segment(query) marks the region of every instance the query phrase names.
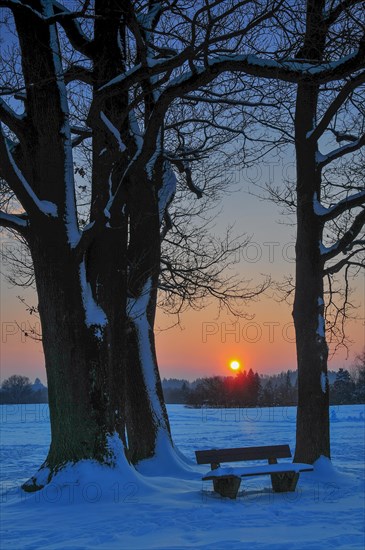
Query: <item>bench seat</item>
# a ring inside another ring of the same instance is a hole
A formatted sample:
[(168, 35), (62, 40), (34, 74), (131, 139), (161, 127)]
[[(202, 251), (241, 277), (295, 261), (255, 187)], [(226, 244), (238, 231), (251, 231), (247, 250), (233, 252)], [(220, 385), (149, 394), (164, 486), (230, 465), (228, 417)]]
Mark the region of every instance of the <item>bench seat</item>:
[(222, 466), (216, 469), (210, 471), (201, 479), (206, 480), (211, 480), (218, 477), (222, 478), (226, 478), (234, 476), (241, 477), (246, 477), (278, 473), (290, 473), (288, 472), (298, 473), (308, 471), (313, 471), (313, 466), (307, 464), (297, 463), (280, 463), (269, 465), (268, 464), (262, 465), (256, 465), (244, 467), (239, 467)]

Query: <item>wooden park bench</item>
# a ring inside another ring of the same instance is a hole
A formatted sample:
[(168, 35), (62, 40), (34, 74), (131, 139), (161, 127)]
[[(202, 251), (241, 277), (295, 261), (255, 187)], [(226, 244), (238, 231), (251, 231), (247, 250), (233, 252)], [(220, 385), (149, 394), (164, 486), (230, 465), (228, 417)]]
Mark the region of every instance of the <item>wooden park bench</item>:
[[(272, 486), (274, 492), (284, 492), (295, 491), (296, 486), (299, 478), (300, 472), (313, 470), (313, 466), (308, 464), (294, 463), (278, 463), (277, 458), (290, 458), (292, 455), (288, 445), (276, 445), (272, 446), (268, 446), (222, 449), (201, 450), (195, 451), (197, 464), (206, 464), (210, 463), (212, 469), (201, 479), (206, 480), (213, 480), (214, 491), (225, 497), (236, 498), (241, 482), (241, 478), (262, 475), (270, 475)], [(240, 467), (221, 466), (221, 462), (257, 461), (260, 460), (267, 460), (269, 464), (261, 465), (263, 464)]]

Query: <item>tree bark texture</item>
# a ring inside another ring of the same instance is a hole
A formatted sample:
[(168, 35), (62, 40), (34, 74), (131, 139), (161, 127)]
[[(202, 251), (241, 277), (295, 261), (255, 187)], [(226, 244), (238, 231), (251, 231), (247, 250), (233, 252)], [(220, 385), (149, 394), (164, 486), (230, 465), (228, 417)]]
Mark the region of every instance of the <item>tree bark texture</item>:
[[(317, 163), (318, 143), (308, 139), (316, 122), (319, 85), (310, 81), (298, 83), (295, 118), (295, 137), (297, 172), (297, 226), (296, 249), (296, 282), (293, 315), (295, 328), (298, 371), (298, 401), (295, 462), (312, 463), (322, 455), (330, 457), (329, 415), (329, 392), (327, 370), (328, 349), (325, 336), (323, 281), (323, 262), (320, 245), (322, 241), (323, 224), (314, 211), (314, 197), (320, 200), (321, 188), (321, 173)], [(325, 41), (325, 28), (322, 22), (324, 2), (309, 1), (308, 5), (307, 20), (307, 28), (302, 55), (306, 59), (321, 60)]]

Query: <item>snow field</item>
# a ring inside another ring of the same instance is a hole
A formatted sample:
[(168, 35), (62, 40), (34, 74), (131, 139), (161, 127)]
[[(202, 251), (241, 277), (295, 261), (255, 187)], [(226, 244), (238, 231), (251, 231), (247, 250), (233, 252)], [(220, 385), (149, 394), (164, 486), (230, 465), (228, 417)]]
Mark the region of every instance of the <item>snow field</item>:
[(360, 405), (331, 407), (333, 464), (323, 458), (316, 463), (314, 472), (302, 473), (295, 493), (272, 494), (269, 476), (243, 479), (237, 500), (224, 499), (212, 492), (212, 482), (200, 480), (210, 466), (196, 466), (194, 453), (196, 449), (288, 443), (293, 453), (295, 440), (295, 408), (233, 409), (189, 409), (179, 405), (168, 406), (174, 441), (182, 454), (172, 455), (163, 439), (159, 443), (158, 457), (140, 464), (138, 471), (127, 468), (121, 456), (115, 469), (111, 470), (89, 461), (64, 470), (50, 485), (41, 492), (26, 495), (18, 488), (40, 465), (46, 456), (50, 437), (47, 405), (4, 405), (0, 407), (1, 433), (1, 508), (1, 548), (22, 549), (67, 549), (78, 550), (90, 548), (127, 550), (196, 548), (217, 550), (242, 548), (279, 550), (364, 549), (364, 407)]

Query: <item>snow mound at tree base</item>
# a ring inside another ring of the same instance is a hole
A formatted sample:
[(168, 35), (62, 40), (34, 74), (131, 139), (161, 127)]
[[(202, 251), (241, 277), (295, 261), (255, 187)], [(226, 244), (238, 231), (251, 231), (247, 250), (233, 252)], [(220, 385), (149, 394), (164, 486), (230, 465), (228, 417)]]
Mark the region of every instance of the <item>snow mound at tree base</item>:
[(54, 501), (67, 504), (75, 502), (89, 502), (112, 501), (118, 497), (121, 487), (127, 494), (141, 493), (145, 495), (149, 494), (154, 490), (151, 486), (135, 468), (127, 461), (121, 440), (116, 433), (108, 437), (108, 454), (104, 464), (92, 459), (86, 459), (73, 463), (67, 463), (54, 473), (44, 464), (32, 478), (23, 484), (22, 489), (28, 493), (40, 493), (38, 500), (45, 500), (54, 499)]
[(197, 466), (186, 458), (171, 442), (165, 433), (161, 432), (158, 436), (156, 446), (156, 455), (152, 458), (142, 461), (137, 465), (137, 469), (143, 476), (152, 477), (162, 476), (167, 477), (175, 477), (181, 479), (200, 479), (201, 477), (200, 473), (197, 473)]

